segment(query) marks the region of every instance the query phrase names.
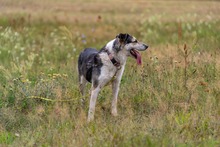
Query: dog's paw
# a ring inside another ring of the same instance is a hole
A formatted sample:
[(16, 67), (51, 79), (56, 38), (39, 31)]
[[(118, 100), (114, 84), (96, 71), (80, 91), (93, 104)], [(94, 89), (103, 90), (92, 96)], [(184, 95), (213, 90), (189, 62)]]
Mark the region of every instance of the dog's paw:
[(117, 111), (113, 111), (111, 112), (112, 116), (117, 117), (118, 115)]
[(88, 122), (92, 122), (94, 119), (94, 112), (90, 110), (88, 114)]
[(87, 122), (88, 120), (88, 123), (92, 122), (94, 119), (94, 115), (93, 117), (89, 116)]

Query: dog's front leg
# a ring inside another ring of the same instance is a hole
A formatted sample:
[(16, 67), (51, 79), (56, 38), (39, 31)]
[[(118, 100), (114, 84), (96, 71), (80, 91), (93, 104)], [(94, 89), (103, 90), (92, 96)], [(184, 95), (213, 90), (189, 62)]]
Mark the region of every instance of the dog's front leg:
[(93, 120), (94, 120), (95, 107), (98, 94), (100, 91), (100, 87), (99, 86), (95, 88), (93, 86), (92, 89), (91, 94), (90, 103), (88, 115), (88, 122), (92, 121)]
[(113, 116), (117, 116), (118, 115), (117, 110), (117, 100), (120, 87), (120, 82), (124, 71), (124, 67), (126, 66), (122, 66), (122, 68), (117, 72), (116, 77), (113, 82), (112, 85), (113, 97), (112, 104), (112, 108), (111, 112)]

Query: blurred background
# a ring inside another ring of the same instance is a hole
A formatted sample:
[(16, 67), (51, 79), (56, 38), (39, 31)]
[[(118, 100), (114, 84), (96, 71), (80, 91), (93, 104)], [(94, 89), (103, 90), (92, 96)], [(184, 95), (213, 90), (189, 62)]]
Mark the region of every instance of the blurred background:
[[(219, 146), (220, 134), (220, 25), (220, 1), (167, 1), (129, 0), (125, 1), (107, 0), (80, 0), (0, 0), (0, 146)], [(82, 107), (80, 102), (81, 96), (78, 90), (78, 83), (77, 60), (80, 52), (87, 47), (101, 48), (119, 33), (128, 33), (134, 36), (139, 40), (149, 45), (149, 50), (142, 52), (143, 66), (137, 66), (134, 59), (129, 58), (126, 67), (121, 83), (118, 106), (119, 115), (116, 119), (110, 115), (111, 101), (111, 86), (107, 86), (100, 94), (97, 102), (95, 122), (88, 124), (86, 120), (88, 108), (90, 84), (87, 88), (88, 92), (86, 105)]]

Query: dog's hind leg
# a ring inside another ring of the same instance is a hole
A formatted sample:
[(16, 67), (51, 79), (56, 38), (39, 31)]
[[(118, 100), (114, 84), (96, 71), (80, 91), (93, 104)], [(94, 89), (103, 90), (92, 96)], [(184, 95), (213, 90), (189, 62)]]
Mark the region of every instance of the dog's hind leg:
[(88, 122), (92, 121), (93, 119), (94, 121), (95, 107), (97, 98), (99, 93), (101, 89), (98, 85), (95, 89), (94, 86), (92, 86), (92, 88), (90, 102), (88, 116)]
[(85, 89), (87, 82), (85, 78), (83, 78), (85, 77), (81, 75), (80, 77), (79, 75), (79, 85), (80, 93), (82, 94), (82, 98), (81, 101), (83, 105), (85, 102)]

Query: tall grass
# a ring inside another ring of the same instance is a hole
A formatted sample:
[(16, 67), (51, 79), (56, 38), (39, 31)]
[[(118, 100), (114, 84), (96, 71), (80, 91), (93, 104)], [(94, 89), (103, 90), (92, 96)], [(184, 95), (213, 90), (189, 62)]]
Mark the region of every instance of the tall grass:
[[(0, 17), (0, 127), (0, 144), (4, 146), (122, 146), (218, 146), (220, 138), (219, 116), (220, 112), (220, 64), (219, 60), (220, 55), (219, 46), (219, 21), (214, 19), (209, 21), (188, 21), (183, 19), (164, 21), (158, 14), (146, 18), (144, 12), (138, 20), (139, 27), (133, 31), (133, 22), (126, 21), (127, 31), (124, 27), (123, 21), (116, 23), (116, 19), (107, 19), (100, 17), (95, 23), (89, 24), (77, 22), (74, 27), (68, 22), (63, 23), (50, 21), (41, 23), (38, 19), (29, 20), (23, 15), (16, 18)], [(118, 106), (120, 116), (116, 117), (110, 116), (111, 96), (111, 86), (107, 86), (101, 91), (96, 108), (95, 122), (87, 123), (87, 116), (89, 97), (89, 84), (87, 88), (87, 101), (85, 107), (81, 107), (80, 100), (81, 96), (78, 90), (77, 59), (80, 52), (84, 47), (90, 46), (100, 48), (122, 30), (134, 33), (137, 39), (147, 43), (151, 48), (147, 51), (142, 53), (143, 61), (143, 66), (139, 67), (134, 64), (134, 60), (129, 58), (126, 67), (121, 83)], [(124, 17), (121, 13), (119, 17)], [(19, 20), (24, 17), (23, 21)]]

